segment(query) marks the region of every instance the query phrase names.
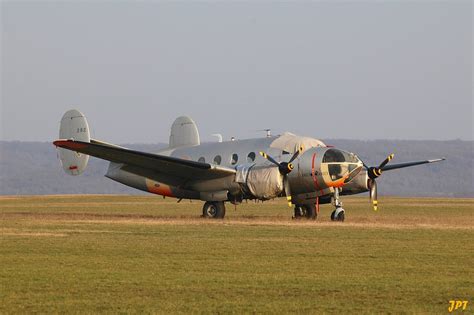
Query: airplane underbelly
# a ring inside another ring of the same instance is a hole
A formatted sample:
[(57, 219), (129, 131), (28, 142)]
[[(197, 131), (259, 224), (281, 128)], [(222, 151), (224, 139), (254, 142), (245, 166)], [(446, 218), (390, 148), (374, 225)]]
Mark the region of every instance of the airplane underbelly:
[(189, 190), (185, 190), (177, 187), (158, 182), (154, 180), (122, 170), (121, 168), (122, 164), (110, 163), (109, 168), (105, 176), (113, 180), (125, 185), (147, 192), (159, 195), (178, 198), (189, 199), (199, 199), (199, 193), (194, 191)]

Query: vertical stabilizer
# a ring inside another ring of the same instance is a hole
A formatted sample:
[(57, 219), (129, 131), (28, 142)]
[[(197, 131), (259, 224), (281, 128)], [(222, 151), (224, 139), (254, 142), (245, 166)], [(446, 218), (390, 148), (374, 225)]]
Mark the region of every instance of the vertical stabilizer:
[[(87, 121), (84, 115), (77, 110), (73, 109), (66, 112), (61, 119), (59, 137), (61, 139), (72, 139), (77, 141), (90, 142), (90, 133)], [(74, 175), (78, 175), (82, 174), (86, 167), (88, 162), (89, 156), (84, 154), (60, 148), (58, 147), (59, 157), (64, 170), (67, 174)]]
[(176, 119), (172, 125), (170, 134), (169, 143), (169, 147), (172, 148), (182, 147), (189, 146), (195, 146), (200, 144), (199, 132), (195, 123), (190, 117), (185, 116), (181, 116)]

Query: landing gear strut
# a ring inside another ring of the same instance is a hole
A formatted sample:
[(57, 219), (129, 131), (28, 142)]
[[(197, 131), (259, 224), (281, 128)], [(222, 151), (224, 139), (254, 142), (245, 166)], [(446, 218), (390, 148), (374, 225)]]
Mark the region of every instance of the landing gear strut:
[(204, 204), (203, 209), (203, 217), (208, 218), (220, 219), (224, 218), (225, 214), (225, 205), (223, 201), (208, 201)]
[(342, 207), (342, 202), (340, 199), (340, 194), (339, 196), (340, 190), (340, 188), (335, 188), (333, 200), (333, 203), (336, 208), (331, 214), (331, 220), (334, 221), (339, 221), (343, 222), (345, 218), (345, 212), (343, 208)]
[(316, 207), (314, 204), (306, 204), (304, 205), (295, 205), (294, 212), (294, 218), (297, 219), (304, 218), (312, 220), (316, 220), (317, 216)]

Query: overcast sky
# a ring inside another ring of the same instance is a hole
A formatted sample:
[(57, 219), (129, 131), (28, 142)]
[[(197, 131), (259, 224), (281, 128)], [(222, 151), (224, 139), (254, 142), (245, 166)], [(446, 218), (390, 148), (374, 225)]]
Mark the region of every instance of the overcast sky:
[(51, 141), (57, 137), (60, 118), (67, 109), (76, 108), (86, 114), (95, 138), (117, 143), (136, 142), (168, 142), (170, 124), (179, 115), (189, 115), (197, 122), (203, 140), (211, 140), (210, 134), (218, 132), (226, 137), (248, 138), (264, 135), (257, 129), (272, 128), (276, 134), (287, 131), (319, 138), (375, 139), (473, 139), (473, 28), (472, 23), (473, 7), (471, 1), (420, 2), (398, 1), (336, 3), (330, 2), (296, 3), (251, 2), (243, 3), (192, 2), (170, 3), (148, 2), (29, 2), (1, 1), (1, 140)]

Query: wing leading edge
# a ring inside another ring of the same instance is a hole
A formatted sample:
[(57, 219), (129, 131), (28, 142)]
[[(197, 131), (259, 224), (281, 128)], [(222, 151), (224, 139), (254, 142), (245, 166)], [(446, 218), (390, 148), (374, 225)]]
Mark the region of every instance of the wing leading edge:
[(447, 159), (443, 158), (439, 158), (441, 159), (436, 159), (420, 161), (408, 162), (404, 163), (394, 164), (384, 166), (381, 170), (384, 171), (392, 170), (397, 169), (414, 166), (424, 164), (439, 162)]
[(172, 182), (184, 182), (191, 179), (196, 180), (204, 180), (220, 178), (235, 174), (236, 171), (233, 169), (215, 165), (156, 154), (132, 150), (95, 140), (90, 142), (85, 142), (61, 139), (53, 142), (55, 146), (85, 154), (113, 162), (125, 164), (125, 167), (132, 166), (130, 169), (136, 169), (139, 175), (143, 175), (150, 174), (150, 178), (163, 177), (161, 176), (172, 178)]

